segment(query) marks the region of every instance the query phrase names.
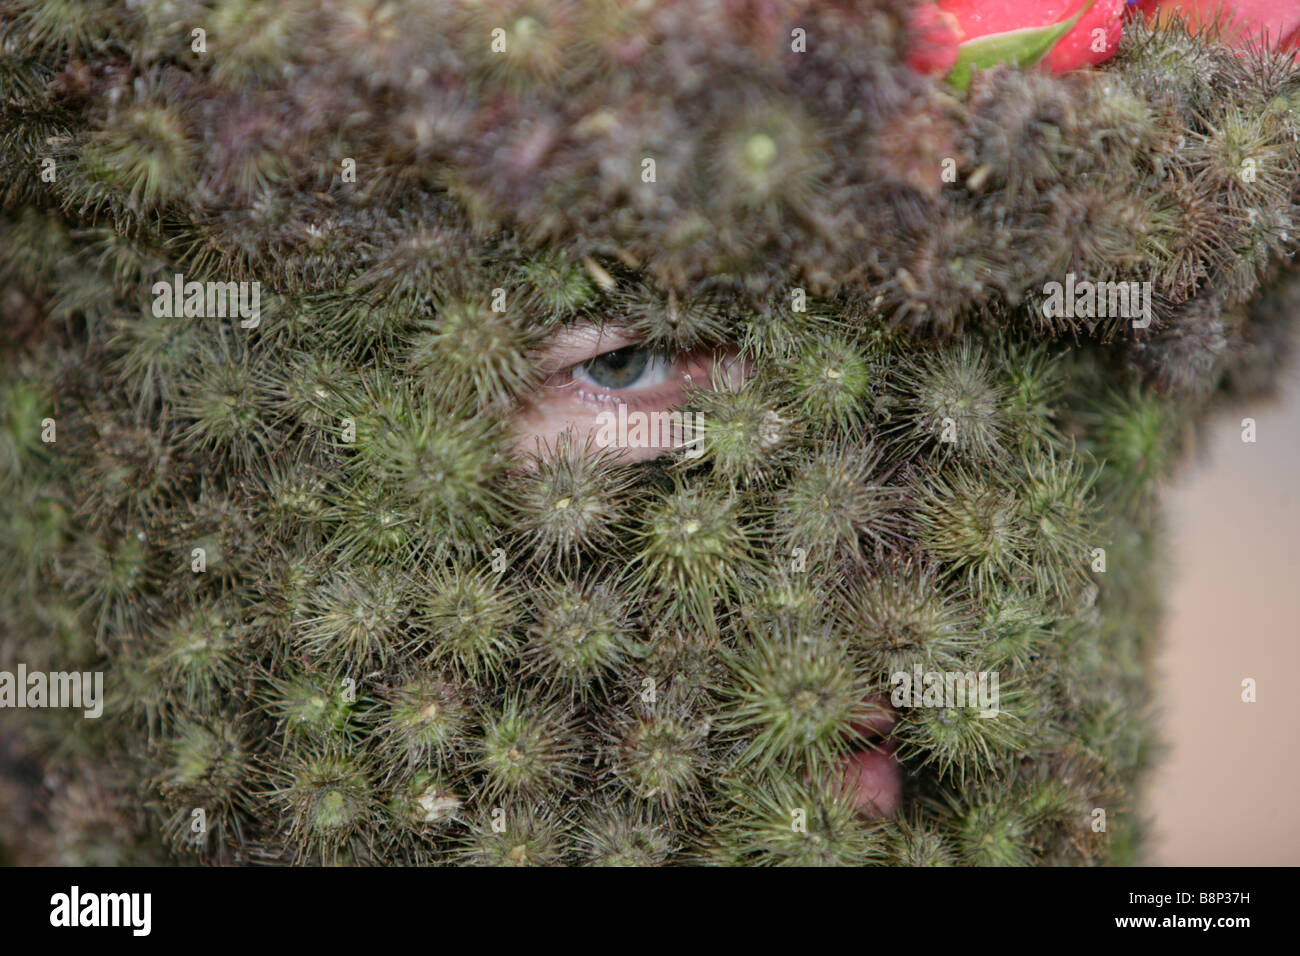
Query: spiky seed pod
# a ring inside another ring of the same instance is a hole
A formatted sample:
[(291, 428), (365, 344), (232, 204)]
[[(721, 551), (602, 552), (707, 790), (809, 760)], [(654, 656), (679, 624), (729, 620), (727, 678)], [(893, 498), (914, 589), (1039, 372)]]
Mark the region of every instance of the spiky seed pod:
[(580, 5), (564, 1), (557, 3), (539, 3), (534, 0), (504, 0), (466, 12), (461, 12), (464, 22), (457, 25), (481, 41), (474, 45), (479, 72), (485, 82), (521, 92), (538, 83), (543, 83), (581, 68), (579, 64), (589, 53), (582, 35), (575, 30)]
[(819, 137), (812, 119), (790, 104), (769, 101), (749, 105), (718, 134), (709, 151), (711, 203), (724, 222), (754, 213), (775, 217), (787, 210), (806, 212), (820, 187), (826, 164), (825, 153), (816, 147)]
[(1296, 218), (1290, 207), (1283, 203), (1260, 208), (1248, 207), (1239, 218), (1234, 255), (1225, 262), (1214, 276), (1226, 303), (1236, 305), (1244, 303), (1254, 296), (1271, 262), (1280, 255), (1285, 255), (1284, 250), (1295, 226)]
[(759, 782), (734, 784), (731, 788), (733, 805), (717, 833), (715, 854), (721, 862), (732, 865), (787, 866), (860, 866), (876, 862), (883, 856), (884, 844), (879, 828), (862, 821), (852, 798), (831, 789), (806, 785), (791, 775), (770, 774)]
[(180, 436), (181, 441), (203, 451), (232, 461), (243, 471), (253, 461), (269, 454), (273, 441), (269, 425), (272, 419), (265, 381), (247, 346), (232, 338), (220, 328), (211, 339), (205, 339), (196, 358), (198, 365), (187, 378), (176, 404), (176, 413), (190, 423)]
[(285, 676), (266, 676), (259, 697), (267, 714), (278, 722), (278, 734), (287, 741), (301, 741), (318, 746), (325, 746), (332, 740), (347, 741), (357, 734), (358, 726), (354, 718), (358, 707), (358, 698), (353, 685), (349, 685), (346, 679), (334, 677), (322, 671), (291, 671)]
[[(163, 799), (176, 810), (167, 829), (173, 841), (195, 847), (213, 845), (219, 848), (231, 837), (230, 830), (238, 834), (237, 812), (247, 812), (254, 755), (242, 728), (225, 719), (202, 721), (184, 717), (162, 745), (163, 769), (154, 783)], [(191, 827), (194, 809), (203, 811), (205, 831), (196, 833)]]
[[(1054, 256), (1044, 264), (1044, 273), (1059, 282), (1071, 271), (1093, 282), (1119, 281), (1144, 264), (1145, 243), (1151, 235), (1167, 227), (1170, 220), (1163, 210), (1154, 208), (1122, 183), (1106, 183), (1057, 197), (1052, 207), (1053, 234), (1060, 237), (1054, 245)], [(1130, 317), (1117, 315), (1101, 316), (1048, 314), (1033, 295), (1032, 320), (1042, 328), (1056, 332), (1085, 330), (1089, 336), (1108, 341), (1126, 328)]]
[(801, 342), (818, 339), (832, 339), (848, 331), (836, 305), (810, 298), (806, 288), (800, 287), (793, 289), (778, 289), (760, 297), (742, 325), (741, 352), (761, 371), (770, 359), (789, 360), (797, 358)]
[(947, 338), (962, 330), (968, 316), (999, 291), (999, 282), (1012, 271), (1017, 251), (1011, 247), (1011, 236), (1005, 228), (989, 227), (1002, 213), (993, 209), (976, 215), (961, 209), (940, 211), (932, 209), (918, 216), (918, 221), (898, 227), (902, 234), (888, 277), (875, 289), (873, 298), (894, 328), (907, 333), (919, 331)]
[(150, 408), (157, 399), (172, 405), (177, 401), (186, 378), (183, 373), (200, 347), (201, 334), (196, 324), (168, 317), (155, 317), (150, 309), (142, 309), (139, 314), (120, 316), (112, 321), (115, 331), (108, 344), (115, 353), (111, 366), (135, 397), (138, 409)]
[(959, 345), (913, 356), (897, 376), (899, 425), (895, 426), (909, 448), (930, 450), (943, 457), (956, 457), (983, 462), (995, 461), (1005, 446), (1007, 437), (1009, 398), (1008, 390), (996, 379), (982, 346), (964, 339)]
[(121, 633), (133, 631), (135, 622), (146, 616), (157, 600), (151, 596), (160, 574), (159, 563), (145, 531), (141, 529), (131, 533), (106, 532), (104, 536), (85, 535), (75, 546), (72, 566), (69, 571), (69, 584), (96, 621), (97, 640), (102, 641), (106, 632)]
[(881, 466), (882, 453), (873, 443), (864, 446), (831, 448), (816, 458), (782, 490), (773, 520), (779, 552), (789, 556), (798, 547), (813, 562), (834, 562), (846, 557), (862, 560), (864, 541), (870, 551), (902, 542), (904, 488), (887, 486), (890, 470)]
[(388, 706), (375, 716), (390, 776), (397, 774), (405, 776), (444, 762), (449, 755), (468, 746), (472, 713), (466, 688), (440, 677), (434, 676), (408, 681), (386, 693)]
[(343, 358), (369, 354), (390, 356), (409, 328), (410, 311), (401, 304), (384, 299), (372, 303), (355, 291), (326, 291), (303, 294), (298, 301), (298, 306), (306, 321), (322, 341), (327, 342)]
[(449, 666), (457, 672), (476, 678), (496, 677), (517, 652), (516, 626), (520, 619), (520, 599), (516, 591), (507, 587), (500, 575), (486, 567), (475, 568), (465, 562), (431, 570), (418, 582), (412, 619), (428, 632), (431, 661), (441, 666)]
[(261, 519), (286, 532), (298, 528), (319, 528), (324, 525), (328, 514), (328, 485), (322, 470), (307, 461), (272, 462), (252, 497), (261, 507)]
[(168, 767), (163, 779), (163, 787), (168, 790), (205, 788), (219, 802), (229, 799), (250, 769), (251, 752), (234, 725), (222, 722), (210, 725), (190, 720), (182, 720), (177, 726), (167, 748)]
[(1224, 198), (1233, 211), (1273, 208), (1286, 201), (1286, 192), (1294, 180), (1294, 173), (1300, 161), (1297, 157), (1294, 142), (1285, 142), (1277, 136), (1285, 129), (1270, 112), (1247, 110), (1230, 103), (1214, 114), (1204, 117), (1206, 131), (1193, 130), (1183, 155), (1198, 187), (1205, 188)]
[(476, 768), (484, 774), (483, 799), (488, 802), (524, 797), (535, 798), (552, 792), (571, 783), (582, 774), (584, 747), (567, 704), (540, 700), (516, 692), (508, 695), (501, 706), (483, 714), (483, 734)]
[(319, 564), (313, 557), (299, 556), (291, 557), (278, 550), (263, 556), (253, 579), (257, 588), (257, 599), (251, 602), (250, 618), (258, 628), (269, 628), (275, 635), (283, 635), (294, 621), (303, 619), (311, 613), (309, 593), (312, 586), (319, 578)]
[(186, 197), (194, 187), (194, 142), (183, 118), (175, 108), (164, 103), (144, 103), (131, 106), (107, 118), (103, 126), (93, 133), (83, 149), (81, 161), (86, 177), (127, 196), (136, 207), (152, 208)]
[(171, 566), (193, 572), (200, 567), (202, 573), (232, 585), (236, 584), (250, 572), (262, 540), (259, 529), (250, 513), (252, 505), (242, 493), (226, 493), (203, 478), (196, 498), (185, 502), (184, 515), (173, 517), (171, 522), (176, 536), (168, 543), (172, 553)]
[(460, 849), (462, 860), (469, 865), (478, 866), (510, 867), (527, 866), (548, 867), (563, 864), (571, 851), (572, 837), (568, 832), (568, 820), (559, 811), (534, 807), (526, 803), (517, 801), (494, 809), (491, 817), (486, 813), (471, 822)]
[(644, 283), (628, 287), (620, 286), (610, 298), (610, 310), (624, 320), (628, 335), (650, 347), (658, 347), (684, 352), (690, 352), (702, 347), (726, 342), (731, 321), (725, 305), (715, 295), (703, 294), (687, 298), (672, 289), (664, 291)]
[(793, 770), (806, 767), (815, 775), (823, 774), (850, 749), (859, 732), (854, 728), (870, 717), (869, 682), (846, 641), (826, 627), (801, 628), (797, 623), (778, 621), (770, 633), (749, 635), (729, 657), (731, 679), (722, 693), (729, 703), (717, 725), (721, 731), (749, 740), (740, 762), (760, 774), (773, 767)]
[(69, 0), (55, 0), (47, 3), (40, 0), (16, 0), (11, 11), (18, 29), (17, 38), (35, 48), (45, 47), (72, 54), (83, 52), (98, 42), (105, 42), (117, 22), (117, 11), (111, 8), (91, 7)]
[[(954, 777), (959, 785), (965, 785), (967, 778), (980, 781), (993, 773), (999, 761), (1021, 752), (1031, 738), (1031, 730), (1020, 712), (1017, 690), (999, 676), (996, 686), (987, 671), (969, 669), (956, 674), (949, 687), (949, 674), (941, 674), (935, 683), (911, 688), (917, 705), (905, 708), (889, 737), (898, 743), (897, 757), (910, 772), (931, 765), (939, 775)], [(956, 706), (950, 706), (946, 696), (951, 690)], [(992, 706), (986, 709), (982, 705), (987, 697), (992, 699)], [(933, 690), (934, 702), (927, 700)]]
[(373, 788), (362, 765), (353, 757), (332, 747), (287, 753), (276, 777), (276, 785), (269, 795), (288, 817), (286, 847), (297, 862), (312, 861), (326, 865), (342, 862), (362, 862), (365, 858), (364, 848), (357, 839), (383, 812), (375, 800)]
[(947, 474), (932, 472), (926, 476), (917, 492), (917, 538), (925, 550), (946, 563), (984, 594), (996, 591), (1001, 581), (1018, 579), (1030, 573), (1025, 560), (1031, 546), (1030, 529), (1013, 489), (1001, 477), (984, 475), (967, 467), (960, 467)]
[(1023, 804), (1023, 812), (1037, 831), (1056, 825), (1071, 825), (1080, 829), (1080, 822), (1089, 818), (1089, 806), (1085, 805), (1084, 796), (1072, 785), (1073, 781), (1046, 779), (1034, 783), (1027, 788)]
[(621, 711), (608, 733), (606, 748), (613, 775), (640, 801), (662, 808), (671, 814), (685, 812), (687, 806), (703, 797), (702, 782), (711, 768), (706, 745), (713, 724), (691, 702), (696, 695), (687, 685), (670, 683), (661, 691), (655, 686), (653, 697), (640, 693)]
[(296, 629), (295, 642), (302, 652), (330, 667), (358, 671), (374, 660), (385, 661), (398, 640), (410, 612), (410, 586), (403, 576), (388, 569), (337, 570), (325, 578), (312, 595), (312, 615), (299, 623)]
[(627, 867), (660, 866), (666, 864), (677, 847), (674, 837), (664, 822), (655, 819), (644, 809), (625, 804), (595, 803), (574, 837), (586, 864), (592, 866)]
[(1048, 626), (1052, 618), (1042, 604), (1024, 595), (1009, 591), (1004, 594), (982, 602), (979, 611), (979, 624), (987, 639), (983, 652), (992, 668), (1023, 669), (1041, 652), (1049, 636)]
[(408, 503), (415, 515), (426, 522), (427, 538), (439, 543), (470, 543), (489, 534), (486, 524), (501, 514), (503, 501), (495, 480), (504, 472), (505, 462), (500, 424), (486, 416), (465, 420), (450, 419), (422, 402), (416, 394), (400, 394), (393, 405), (380, 404), (357, 422), (357, 440), (361, 453), (350, 465), (361, 477), (379, 477)]
[(515, 269), (526, 290), (520, 307), (523, 314), (536, 317), (540, 332), (550, 331), (594, 302), (598, 293), (586, 270), (562, 253), (544, 251), (518, 262)]
[(462, 294), (472, 288), (484, 288), (479, 281), (479, 269), (471, 253), (471, 242), (460, 229), (416, 223), (401, 231), (393, 241), (384, 245), (372, 258), (367, 269), (353, 282), (353, 289), (371, 308), (372, 330), (379, 331), (387, 326), (390, 315), (395, 321), (398, 315), (427, 314), (439, 302), (452, 295)]
[(651, 628), (646, 640), (645, 655), (640, 661), (634, 687), (629, 688), (629, 692), (639, 694), (645, 690), (645, 675), (654, 675), (661, 691), (665, 689), (680, 693), (683, 699), (690, 699), (695, 695), (704, 693), (722, 679), (725, 672), (723, 639), (719, 633), (674, 627), (659, 623)]
[(345, 560), (390, 558), (416, 546), (418, 541), (416, 523), (405, 508), (383, 487), (373, 482), (356, 487), (352, 494), (329, 512), (328, 519), (334, 532), (326, 548)]
[(295, 0), (285, 3), (266, 6), (251, 0), (219, 0), (207, 15), (212, 35), (222, 38), (223, 55), (215, 59), (214, 68), (217, 80), (232, 86), (271, 78), (299, 39), (306, 17), (310, 15), (310, 6)]
[[(14, 106), (32, 109), (44, 99), (48, 85), (55, 75), (55, 68), (36, 56), (30, 34), (7, 21), (0, 46), (0, 83), (9, 93), (10, 101)], [(7, 117), (1, 126), (0, 139), (8, 150), (13, 145), (26, 145), (28, 149), (15, 149), (12, 155), (31, 155), (35, 152), (31, 147), (46, 140), (39, 135), (43, 130), (39, 118), (30, 125), (15, 123)], [(24, 191), (12, 190), (0, 196), (6, 206), (17, 208), (28, 194)], [(34, 187), (37, 176), (33, 173), (29, 178)]]
[(889, 832), (888, 849), (891, 862), (896, 865), (909, 867), (952, 866), (956, 863), (955, 855), (948, 840), (942, 832), (932, 829), (923, 823), (899, 818)]
[(655, 718), (638, 722), (627, 728), (619, 745), (616, 772), (631, 791), (640, 798), (673, 808), (695, 797), (702, 760), (696, 751), (699, 732), (697, 725), (682, 724), (667, 718)]
[[(1145, 203), (1146, 230), (1139, 238), (1143, 274), (1153, 282), (1153, 290), (1160, 299), (1176, 303), (1193, 294), (1203, 273), (1215, 262), (1231, 252), (1224, 246), (1225, 238), (1215, 232), (1220, 225), (1210, 204), (1197, 197), (1191, 187), (1184, 187), (1182, 198), (1165, 194), (1146, 198)], [(1042, 316), (1041, 308), (1034, 319)]]
[(1187, 184), (1182, 184), (1173, 195), (1162, 195), (1151, 200), (1159, 209), (1164, 224), (1149, 237), (1152, 277), (1174, 302), (1180, 302), (1193, 295), (1209, 275), (1216, 275), (1231, 264), (1242, 239), (1238, 216), (1226, 215), (1212, 196)]
[(632, 648), (631, 622), (626, 598), (608, 583), (598, 583), (594, 572), (588, 581), (546, 581), (535, 593), (534, 623), (521, 652), (525, 673), (535, 676), (547, 685), (567, 689), (571, 695), (584, 698), (604, 694), (606, 680), (627, 658)]
[(1136, 89), (1150, 90), (1155, 95), (1150, 98), (1189, 117), (1210, 97), (1215, 83), (1219, 78), (1220, 68), (1212, 48), (1198, 42), (1184, 18), (1169, 18), (1158, 30), (1138, 18), (1126, 25), (1121, 38), (1120, 53), (1130, 65), (1129, 72)]
[(1127, 174), (1144, 156), (1170, 151), (1177, 142), (1176, 136), (1164, 125), (1157, 121), (1152, 105), (1127, 78), (1111, 74), (1103, 83), (1090, 83), (1083, 86), (1084, 102), (1080, 112), (1087, 117), (1087, 124), (1079, 130), (1084, 154), (1101, 162), (1121, 175)]
[(1132, 503), (1145, 494), (1153, 482), (1166, 475), (1180, 443), (1179, 423), (1172, 410), (1148, 392), (1133, 387), (1123, 392), (1113, 391), (1097, 402), (1089, 418), (1096, 426), (1090, 434), (1090, 451), (1103, 466), (1098, 478), (1098, 491), (1107, 498)]
[(221, 602), (204, 602), (153, 628), (152, 644), (155, 666), (169, 692), (177, 694), (190, 710), (200, 711), (210, 709), (223, 689), (229, 688), (236, 678), (241, 646), (245, 643), (232, 608)]
[(997, 190), (998, 202), (1012, 208), (1026, 196), (1056, 179), (1061, 169), (1068, 168), (1075, 151), (1077, 107), (1065, 89), (1042, 73), (1003, 68), (979, 72), (972, 82), (968, 104), (971, 115), (968, 140), (964, 145), (976, 169), (986, 167), (980, 188), (985, 191)]
[(693, 388), (690, 392), (690, 405), (698, 415), (695, 439), (699, 453), (696, 457), (686, 456), (678, 461), (681, 468), (707, 463), (711, 470), (734, 487), (760, 486), (767, 483), (787, 466), (801, 428), (791, 415), (782, 412), (769, 383), (756, 377), (736, 387), (722, 381), (715, 381), (710, 388)]
[(838, 566), (816, 561), (809, 565), (808, 555), (793, 552), (786, 555), (778, 555), (771, 565), (748, 577), (741, 588), (748, 598), (740, 609), (740, 619), (753, 633), (763, 633), (781, 620), (810, 625), (826, 619), (837, 600), (841, 598), (843, 579)]
[(1230, 318), (1225, 316), (1221, 298), (1202, 294), (1178, 306), (1167, 327), (1163, 329), (1135, 355), (1136, 362), (1151, 375), (1155, 386), (1161, 393), (1196, 400), (1207, 398), (1219, 382), (1221, 369), (1228, 357)]
[[(255, 101), (231, 106), (230, 111), (218, 119), (210, 136), (213, 147), (212, 161), (207, 164), (199, 187), (205, 195), (222, 195), (245, 206), (253, 206), (281, 190), (297, 175), (283, 149), (283, 135), (276, 117), (260, 112)], [(313, 245), (324, 244), (324, 230), (308, 234), (307, 238)]]
[(304, 427), (315, 430), (329, 428), (350, 415), (359, 406), (362, 396), (360, 384), (344, 363), (332, 356), (313, 353), (301, 357), (283, 369), (273, 368), (268, 374), (267, 390), (269, 394), (269, 404), (290, 427)]
[(572, 567), (586, 554), (607, 554), (624, 544), (630, 521), (634, 469), (616, 464), (616, 449), (596, 449), (590, 441), (580, 447), (570, 432), (564, 434), (546, 454), (534, 454), (529, 468), (519, 474), (513, 496), (518, 512), (520, 546), (532, 549), (534, 562), (543, 567)]
[(1060, 435), (1054, 419), (1063, 387), (1064, 369), (1059, 359), (1061, 352), (1052, 357), (1045, 345), (1027, 345), (1005, 340), (998, 345), (997, 362), (1008, 390), (1006, 409), (1009, 429), (1020, 446), (1060, 442)]
[(1032, 852), (1024, 841), (1030, 827), (1013, 801), (996, 793), (962, 809), (956, 828), (956, 842), (965, 864), (977, 866), (1024, 866), (1033, 861)]
[(897, 558), (889, 561), (874, 574), (860, 576), (849, 586), (845, 599), (847, 624), (851, 628), (849, 636), (856, 644), (870, 673), (888, 675), (898, 672), (910, 673), (918, 666), (925, 670), (945, 670), (954, 668), (966, 659), (969, 651), (978, 642), (968, 605), (951, 588), (945, 587), (935, 567), (918, 559)]
[(824, 421), (833, 423), (838, 435), (847, 440), (857, 437), (866, 423), (876, 416), (874, 387), (879, 376), (864, 353), (846, 339), (823, 339), (801, 352), (785, 375), (789, 390), (792, 417), (797, 421)]
[(466, 404), (504, 404), (539, 382), (537, 370), (526, 354), (531, 339), (516, 314), (509, 311), (497, 311), (485, 304), (471, 301), (448, 301), (439, 306), (436, 318), (419, 322), (412, 336), (408, 361), (412, 369), (426, 381), (439, 404), (450, 410)]
[(1035, 583), (1040, 591), (1067, 602), (1088, 583), (1089, 549), (1086, 531), (1091, 527), (1092, 489), (1099, 469), (1090, 469), (1079, 457), (1059, 455), (1053, 447), (1045, 453), (1029, 454), (1023, 462), (1025, 480), (1017, 486), (1027, 533), (1028, 560)]
[(93, 420), (96, 433), (89, 451), (93, 456), (86, 466), (89, 472), (86, 494), (78, 509), (93, 527), (102, 527), (121, 512), (126, 521), (147, 523), (156, 517), (169, 495), (174, 494), (179, 477), (177, 463), (173, 461), (174, 439), (166, 431), (142, 429), (123, 419), (96, 415)]
[(734, 496), (723, 497), (678, 483), (673, 490), (651, 502), (644, 525), (635, 532), (637, 552), (632, 574), (634, 586), (651, 595), (677, 615), (711, 633), (718, 627), (712, 610), (716, 602), (734, 591), (740, 571), (753, 563), (747, 531), (737, 520), (738, 504)]

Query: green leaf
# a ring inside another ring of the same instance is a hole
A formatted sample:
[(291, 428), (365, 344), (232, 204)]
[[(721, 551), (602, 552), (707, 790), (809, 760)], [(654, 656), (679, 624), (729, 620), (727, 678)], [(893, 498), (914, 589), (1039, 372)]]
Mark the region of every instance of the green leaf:
[(1072, 17), (1058, 24), (1015, 30), (978, 37), (959, 45), (957, 60), (947, 78), (948, 82), (961, 91), (968, 89), (975, 69), (984, 69), (1004, 62), (1023, 67), (1035, 65), (1043, 59), (1057, 42), (1075, 26), (1084, 13), (1091, 8), (1095, 0), (1089, 0)]

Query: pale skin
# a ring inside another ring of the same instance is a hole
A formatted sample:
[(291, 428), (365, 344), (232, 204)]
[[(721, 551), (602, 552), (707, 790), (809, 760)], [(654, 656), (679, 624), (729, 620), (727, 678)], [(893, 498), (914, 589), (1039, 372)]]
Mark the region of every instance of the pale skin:
[[(622, 405), (628, 413), (670, 412), (686, 402), (690, 386), (739, 388), (749, 376), (750, 368), (734, 347), (706, 348), (683, 354), (645, 348), (628, 330), (612, 324), (583, 323), (561, 330), (536, 352), (536, 362), (545, 379), (532, 395), (518, 405), (513, 421), (516, 452), (526, 459), (532, 454), (546, 455), (568, 431), (581, 447), (595, 450), (601, 412), (617, 412)], [(898, 807), (902, 790), (902, 769), (893, 755), (895, 746), (888, 736), (898, 717), (886, 698), (872, 698), (873, 715), (854, 728), (865, 741), (839, 763), (838, 782), (865, 818), (890, 816)], [(654, 447), (614, 447), (610, 449), (613, 459), (628, 462), (651, 460), (672, 450)]]
[[(546, 453), (570, 429), (579, 446), (598, 436), (598, 416), (603, 412), (617, 412), (621, 405), (630, 413), (670, 412), (684, 404), (690, 384), (708, 388), (713, 381), (738, 387), (745, 379), (744, 366), (733, 347), (701, 348), (688, 353), (648, 349), (620, 326), (586, 323), (563, 329), (538, 351), (536, 362), (546, 378), (533, 395), (519, 406), (514, 419), (517, 451)], [(626, 462), (650, 460), (672, 449), (657, 447), (624, 447), (610, 446), (611, 456)]]

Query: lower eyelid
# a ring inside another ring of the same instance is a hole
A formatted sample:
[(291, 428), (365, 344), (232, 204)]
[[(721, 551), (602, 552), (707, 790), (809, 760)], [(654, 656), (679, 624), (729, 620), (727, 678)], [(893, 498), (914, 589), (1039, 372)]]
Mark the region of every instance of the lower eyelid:
[(620, 405), (625, 405), (630, 410), (646, 410), (652, 407), (666, 409), (681, 403), (684, 391), (683, 386), (680, 382), (671, 382), (638, 392), (598, 393), (582, 390), (572, 393), (573, 397), (588, 404), (616, 408)]
[(677, 373), (669, 381), (637, 391), (593, 391), (589, 385), (574, 378), (571, 371), (576, 365), (554, 373), (542, 387), (588, 406), (611, 408), (624, 404), (631, 410), (650, 410), (653, 406), (665, 410), (681, 405), (685, 399), (686, 377), (698, 384), (708, 384), (712, 356), (684, 355), (677, 357)]

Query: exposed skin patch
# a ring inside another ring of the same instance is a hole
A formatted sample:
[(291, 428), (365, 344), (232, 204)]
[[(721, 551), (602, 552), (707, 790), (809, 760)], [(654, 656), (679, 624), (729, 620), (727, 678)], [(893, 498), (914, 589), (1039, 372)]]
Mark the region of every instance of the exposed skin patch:
[[(546, 379), (531, 398), (521, 404), (515, 416), (516, 452), (523, 455), (533, 452), (544, 454), (555, 447), (563, 434), (570, 429), (580, 447), (598, 433), (601, 413), (618, 413), (622, 405), (629, 416), (672, 412), (686, 402), (689, 385), (708, 386), (717, 380), (736, 388), (747, 376), (747, 366), (738, 358), (735, 347), (651, 354), (638, 340), (617, 326), (586, 323), (561, 330), (535, 357)], [(630, 462), (654, 459), (672, 450), (666, 447), (615, 447), (615, 459)], [(613, 371), (620, 360), (624, 364), (644, 362), (644, 370), (627, 382), (602, 381), (601, 374)]]

